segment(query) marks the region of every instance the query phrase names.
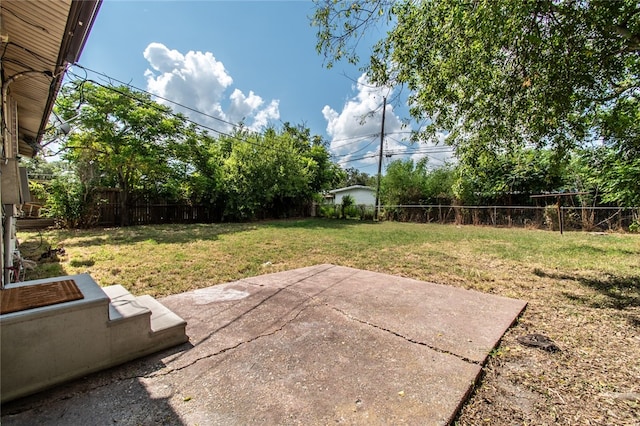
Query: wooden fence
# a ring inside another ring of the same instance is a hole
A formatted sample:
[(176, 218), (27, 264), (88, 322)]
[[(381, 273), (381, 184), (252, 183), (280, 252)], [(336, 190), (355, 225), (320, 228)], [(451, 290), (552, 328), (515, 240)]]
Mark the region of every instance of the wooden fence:
[[(559, 230), (558, 205), (554, 204), (545, 206), (465, 206), (443, 205), (382, 205), (380, 219), (398, 221), (448, 223), (511, 227), (526, 227)], [(129, 225), (137, 225), (178, 223), (212, 223), (221, 221), (221, 212), (210, 206), (181, 204), (146, 201), (141, 201), (128, 208)], [(631, 225), (640, 221), (640, 207), (586, 206), (561, 206), (564, 230), (628, 230)], [(104, 189), (98, 194), (99, 204), (96, 213), (96, 226), (119, 226), (121, 222), (121, 207), (119, 203), (119, 189)], [(303, 217), (311, 215), (313, 209), (304, 207), (282, 213), (281, 217)], [(37, 218), (39, 215), (25, 215), (25, 218)], [(321, 209), (317, 208), (318, 214), (322, 216)], [(22, 226), (30, 225), (25, 221)], [(34, 212), (32, 207), (28, 212)]]

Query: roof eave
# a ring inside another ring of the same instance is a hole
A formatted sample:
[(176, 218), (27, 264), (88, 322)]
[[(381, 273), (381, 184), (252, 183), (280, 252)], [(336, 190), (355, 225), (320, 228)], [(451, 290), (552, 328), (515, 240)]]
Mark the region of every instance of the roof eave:
[(77, 62), (81, 54), (101, 5), (103, 0), (73, 0), (71, 6), (68, 17), (64, 35), (56, 64), (53, 81), (51, 87), (38, 133), (37, 144), (41, 144), (44, 133), (58, 93), (62, 84), (67, 65)]

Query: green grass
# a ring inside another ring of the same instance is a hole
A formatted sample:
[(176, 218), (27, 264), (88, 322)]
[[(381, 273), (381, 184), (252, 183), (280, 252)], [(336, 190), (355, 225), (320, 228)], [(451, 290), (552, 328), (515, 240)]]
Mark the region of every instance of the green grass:
[[(146, 293), (159, 296), (235, 280), (249, 276), (324, 263), (329, 263), (397, 274), (414, 278), (491, 291), (499, 284), (516, 276), (523, 282), (562, 275), (598, 287), (611, 282), (626, 283), (638, 278), (640, 263), (640, 239), (637, 235), (573, 233), (563, 234), (535, 230), (386, 222), (379, 223), (310, 219), (246, 224), (174, 225), (72, 231), (20, 232), (19, 238), (23, 255), (34, 260), (48, 247), (64, 247), (66, 253), (56, 262), (45, 263), (34, 271), (28, 271), (28, 278), (40, 278), (62, 274), (90, 273), (101, 285), (122, 284), (134, 293)], [(515, 289), (511, 282), (506, 288)]]

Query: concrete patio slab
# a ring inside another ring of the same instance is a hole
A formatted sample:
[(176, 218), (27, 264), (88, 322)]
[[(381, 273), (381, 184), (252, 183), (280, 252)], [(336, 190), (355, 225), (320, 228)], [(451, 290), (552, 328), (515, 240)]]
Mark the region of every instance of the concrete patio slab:
[(52, 424), (155, 424), (216, 425), (273, 424), (448, 424), (454, 417), (480, 373), (489, 352), (526, 306), (526, 302), (415, 280), (332, 265), (316, 266), (254, 277), (167, 297), (159, 301), (187, 321), (190, 343), (2, 406), (2, 425)]

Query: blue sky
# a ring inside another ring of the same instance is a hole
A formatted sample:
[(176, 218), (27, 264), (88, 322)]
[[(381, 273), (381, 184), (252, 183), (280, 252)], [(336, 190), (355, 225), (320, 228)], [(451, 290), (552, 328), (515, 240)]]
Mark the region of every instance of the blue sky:
[[(373, 175), (377, 170), (383, 96), (394, 96), (387, 88), (372, 88), (357, 66), (339, 62), (331, 70), (323, 66), (323, 59), (315, 50), (317, 28), (311, 27), (309, 18), (313, 13), (313, 2), (307, 1), (143, 1), (104, 0), (78, 64), (82, 66), (232, 123), (242, 122), (253, 130), (260, 131), (268, 125), (280, 126), (284, 122), (305, 125), (329, 142), (334, 159), (344, 167), (355, 167)], [(396, 104), (387, 106), (385, 124), (385, 152), (384, 163), (401, 158), (419, 158), (432, 148), (411, 145), (406, 141), (408, 128), (401, 128), (401, 118), (406, 116), (406, 108)], [(197, 122), (224, 131), (224, 123), (189, 111), (181, 111)], [(382, 34), (369, 34), (360, 47), (362, 57), (366, 57), (371, 46)], [(438, 148), (429, 153), (432, 166), (440, 166), (446, 155)], [(103, 77), (88, 71), (87, 78), (108, 83)], [(72, 73), (84, 76), (85, 70), (72, 66)]]

